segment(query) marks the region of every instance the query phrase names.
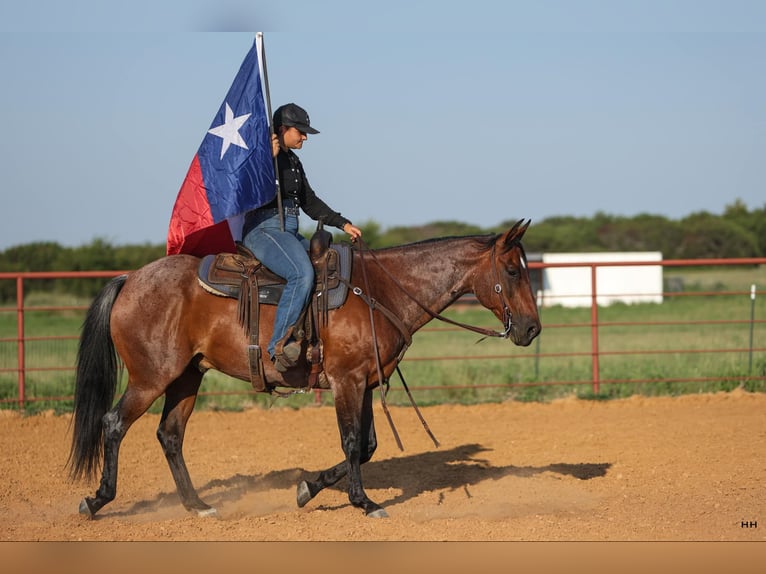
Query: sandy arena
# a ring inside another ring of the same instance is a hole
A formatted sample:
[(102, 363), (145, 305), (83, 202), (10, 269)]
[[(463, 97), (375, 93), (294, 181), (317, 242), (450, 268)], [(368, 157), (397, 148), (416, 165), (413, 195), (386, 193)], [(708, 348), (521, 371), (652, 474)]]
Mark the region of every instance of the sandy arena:
[(243, 412), (195, 412), (189, 424), (185, 445), (186, 461), (202, 499), (218, 509), (218, 518), (198, 518), (187, 513), (180, 503), (155, 433), (159, 417), (145, 414), (128, 433), (121, 450), (117, 498), (90, 521), (76, 512), (81, 498), (94, 492), (98, 484), (70, 484), (64, 467), (69, 447), (69, 416), (40, 415), (25, 417), (10, 411), (0, 411), (0, 541), (199, 541), (522, 541), (763, 541), (766, 537), (766, 394), (735, 393), (593, 402), (569, 399), (547, 404), (504, 403), (475, 406), (441, 406), (422, 408), (425, 419), (442, 445), (434, 448), (411, 408), (392, 408), (392, 414), (406, 450), (399, 451), (379, 405), (375, 405), (379, 447), (372, 461), (362, 468), (367, 494), (387, 509), (389, 519), (370, 519), (348, 503), (344, 481), (324, 491), (300, 510), (295, 504), (296, 484), (342, 459), (334, 411), (329, 407), (253, 409)]

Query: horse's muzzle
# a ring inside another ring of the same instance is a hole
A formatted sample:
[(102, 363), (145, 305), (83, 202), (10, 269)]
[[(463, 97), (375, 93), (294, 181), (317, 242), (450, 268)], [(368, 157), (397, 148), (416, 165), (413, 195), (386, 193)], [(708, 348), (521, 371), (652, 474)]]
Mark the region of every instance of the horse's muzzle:
[(540, 322), (537, 318), (524, 318), (526, 319), (517, 320), (509, 324), (506, 329), (513, 343), (518, 346), (528, 346), (540, 333), (542, 329)]

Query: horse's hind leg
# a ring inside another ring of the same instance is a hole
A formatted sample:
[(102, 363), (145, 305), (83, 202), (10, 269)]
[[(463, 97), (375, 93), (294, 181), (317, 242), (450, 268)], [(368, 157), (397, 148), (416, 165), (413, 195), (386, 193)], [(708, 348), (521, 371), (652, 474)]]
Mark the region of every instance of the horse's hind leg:
[(205, 503), (200, 499), (192, 483), (183, 455), (183, 442), (186, 425), (195, 405), (197, 395), (202, 379), (202, 373), (190, 366), (185, 372), (168, 387), (162, 417), (157, 432), (157, 437), (162, 447), (167, 460), (182, 503), (187, 510), (195, 512), (200, 516), (210, 516), (216, 514), (216, 510)]
[(130, 427), (151, 405), (156, 396), (150, 396), (133, 388), (129, 384), (127, 390), (115, 406), (104, 415), (103, 420), (104, 451), (103, 458), (103, 469), (100, 485), (94, 497), (87, 497), (80, 502), (79, 513), (92, 517), (105, 505), (115, 499), (119, 450), (121, 442)]
[[(377, 448), (377, 442), (372, 407), (372, 389), (366, 389), (363, 401), (359, 431), (359, 465), (369, 461)], [(303, 481), (298, 485), (297, 494), (297, 503), (299, 507), (303, 507), (323, 489), (333, 485), (349, 473), (349, 464), (348, 459), (320, 473), (316, 481)], [(386, 517), (387, 513), (378, 505), (369, 500), (361, 489), (361, 471), (359, 470), (360, 481), (358, 487), (361, 491), (360, 503), (356, 504), (352, 499), (353, 505), (363, 507), (369, 516), (378, 517)], [(341, 427), (341, 435), (345, 452), (347, 442), (343, 430), (343, 424), (339, 415), (339, 423)], [(349, 494), (350, 500), (352, 495), (350, 485)]]

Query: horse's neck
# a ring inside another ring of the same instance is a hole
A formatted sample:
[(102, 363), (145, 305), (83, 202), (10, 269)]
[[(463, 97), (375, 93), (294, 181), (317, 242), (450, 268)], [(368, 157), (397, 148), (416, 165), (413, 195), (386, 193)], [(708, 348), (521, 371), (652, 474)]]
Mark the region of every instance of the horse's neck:
[(373, 296), (385, 300), (413, 332), (431, 320), (430, 316), (417, 302), (435, 313), (440, 313), (461, 296), (470, 292), (471, 278), (479, 257), (475, 242), (468, 238), (450, 238), (413, 244), (376, 252), (376, 259), (385, 272), (376, 264), (370, 264), (366, 258), (367, 270), (373, 269), (374, 281), (372, 285), (386, 285), (381, 293), (378, 287), (373, 287)]

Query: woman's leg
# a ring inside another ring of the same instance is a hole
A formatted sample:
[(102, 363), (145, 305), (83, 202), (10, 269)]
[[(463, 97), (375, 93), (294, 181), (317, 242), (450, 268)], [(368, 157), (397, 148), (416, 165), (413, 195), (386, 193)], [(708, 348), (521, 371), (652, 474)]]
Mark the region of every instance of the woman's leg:
[(264, 265), (287, 281), (277, 308), (272, 337), (267, 348), (270, 358), (274, 357), (276, 344), (286, 335), (288, 328), (295, 324), (312, 293), (314, 282), (314, 272), (303, 241), (293, 233), (267, 226), (259, 226), (248, 233), (244, 240), (245, 244)]

